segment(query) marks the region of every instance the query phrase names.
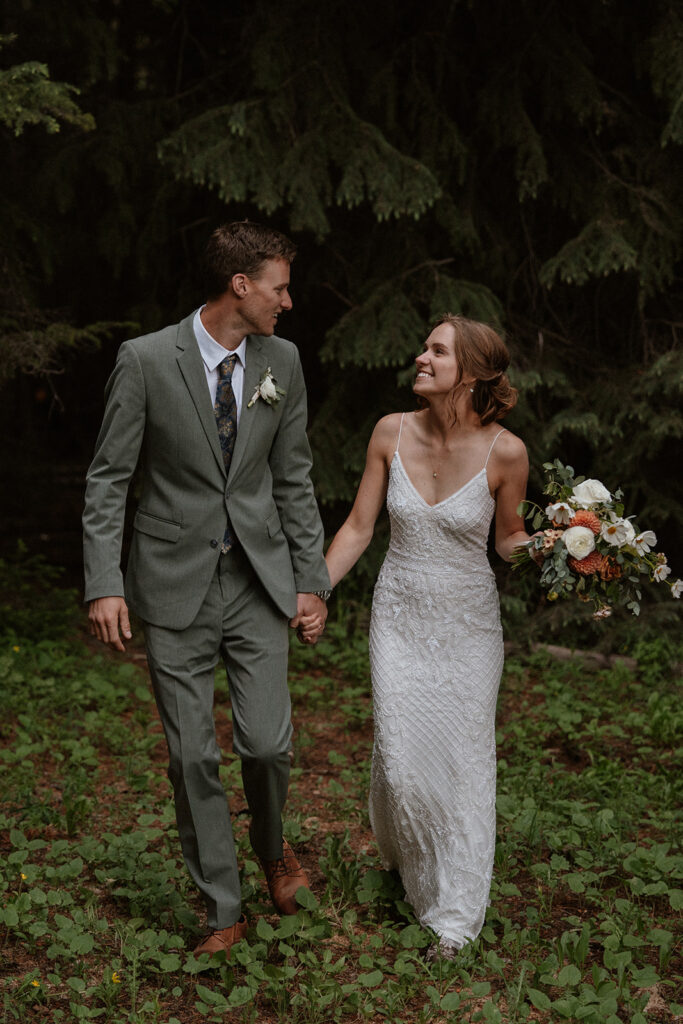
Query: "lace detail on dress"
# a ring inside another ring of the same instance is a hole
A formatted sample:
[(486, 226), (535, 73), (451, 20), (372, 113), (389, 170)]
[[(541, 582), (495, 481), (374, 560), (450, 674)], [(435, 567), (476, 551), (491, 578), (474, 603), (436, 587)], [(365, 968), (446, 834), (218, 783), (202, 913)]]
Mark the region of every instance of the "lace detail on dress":
[(495, 708), (504, 655), (495, 580), (485, 552), (495, 503), (489, 492), (485, 467), (457, 492), (434, 506), (428, 505), (410, 482), (397, 449), (390, 468), (387, 503), (391, 524), (391, 542), (374, 591), (370, 636), (375, 729), (369, 814), (385, 867), (399, 869), (409, 900), (420, 922), (458, 945), (476, 937), (483, 924), (490, 888), (495, 840)]

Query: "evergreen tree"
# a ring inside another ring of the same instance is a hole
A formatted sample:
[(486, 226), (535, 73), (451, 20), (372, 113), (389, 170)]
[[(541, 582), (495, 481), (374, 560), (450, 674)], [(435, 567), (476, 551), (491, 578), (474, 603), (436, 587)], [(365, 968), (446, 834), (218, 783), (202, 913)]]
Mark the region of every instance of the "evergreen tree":
[[(6, 129), (0, 138), (9, 171), (1, 212), (5, 254), (31, 310), (53, 311), (91, 342), (114, 320), (151, 330), (184, 314), (200, 300), (196, 270), (206, 234), (221, 219), (260, 218), (294, 235), (300, 246), (294, 273), (295, 308), (284, 331), (300, 344), (309, 382), (317, 486), (332, 527), (354, 493), (372, 425), (382, 413), (412, 406), (410, 364), (436, 315), (449, 310), (498, 324), (509, 338), (521, 400), (509, 423), (529, 445), (536, 488), (542, 461), (559, 455), (582, 471), (625, 489), (629, 506), (672, 547), (682, 524), (680, 484), (670, 476), (681, 434), (681, 287), (683, 92), (683, 16), (680, 3), (622, 4), (528, 0), (435, 0), (433, 4), (283, 1), (279, 4), (162, 2), (37, 5), (29, 1), (6, 12), (1, 30), (17, 37), (11, 52), (18, 66), (48, 65), (56, 80), (72, 82), (79, 94), (60, 86), (55, 96), (68, 123), (57, 136), (29, 124), (21, 136), (0, 103)], [(77, 110), (94, 117), (97, 130), (86, 132)], [(104, 350), (109, 366), (124, 329)]]
[[(664, 495), (661, 478), (679, 435), (680, 363), (673, 350), (680, 327), (680, 262), (683, 201), (680, 162), (683, 36), (680, 9), (666, 2), (625, 10), (617, 4), (505, 3), (496, 0), (416, 6), (378, 2), (370, 25), (357, 4), (329, 5), (287, 0), (274, 18), (270, 5), (256, 4), (243, 28), (242, 53), (251, 53), (251, 69), (236, 86), (230, 75), (217, 102), (187, 120), (160, 145), (160, 157), (176, 176), (215, 191), (232, 208), (247, 201), (268, 217), (283, 210), (293, 231), (313, 236), (304, 292), (310, 306), (325, 290), (337, 300), (319, 357), (331, 368), (314, 430), (320, 488), (323, 500), (348, 499), (357, 480), (371, 423), (380, 413), (410, 403), (405, 371), (436, 313), (450, 310), (501, 324), (508, 331), (523, 399), (517, 418), (537, 466), (551, 454), (569, 455), (646, 502), (644, 513), (658, 527), (676, 515), (680, 491)], [(670, 386), (652, 414), (657, 426), (643, 437), (643, 404), (660, 365), (668, 366)]]

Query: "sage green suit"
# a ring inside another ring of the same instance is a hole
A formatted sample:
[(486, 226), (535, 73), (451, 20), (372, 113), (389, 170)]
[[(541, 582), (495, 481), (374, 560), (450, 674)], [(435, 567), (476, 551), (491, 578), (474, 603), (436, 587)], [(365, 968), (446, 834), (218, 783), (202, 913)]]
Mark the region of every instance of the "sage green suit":
[[(240, 422), (227, 478), (210, 395), (191, 315), (181, 323), (122, 344), (106, 393), (106, 410), (88, 475), (84, 516), (85, 599), (124, 595), (130, 607), (143, 620), (150, 668), (169, 747), (169, 775), (174, 786), (178, 824), (186, 864), (205, 897), (210, 927), (226, 927), (239, 917), (239, 884), (226, 799), (218, 778), (219, 753), (213, 722), (213, 669), (221, 656), (227, 665), (232, 700), (234, 746), (242, 761), (245, 790), (252, 815), (251, 841), (258, 855), (267, 860), (281, 855), (281, 811), (287, 789), (291, 730), (286, 682), (287, 620), (296, 613), (298, 592), (312, 592), (330, 586), (323, 556), (323, 532), (310, 478), (311, 458), (306, 433), (307, 408), (303, 376), (296, 346), (278, 337), (248, 336)], [(141, 480), (125, 583), (120, 565), (125, 505), (130, 480), (139, 465)], [(285, 394), (272, 407), (260, 398), (249, 409), (248, 402), (268, 368)], [(233, 552), (219, 554), (228, 514), (239, 544)]]

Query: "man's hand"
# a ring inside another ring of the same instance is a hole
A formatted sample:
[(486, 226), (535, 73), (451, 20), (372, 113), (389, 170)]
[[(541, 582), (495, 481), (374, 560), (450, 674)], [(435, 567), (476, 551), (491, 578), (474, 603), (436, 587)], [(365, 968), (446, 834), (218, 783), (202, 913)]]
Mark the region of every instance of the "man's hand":
[(125, 648), (121, 638), (121, 634), (127, 641), (133, 637), (130, 627), (128, 610), (124, 597), (116, 596), (98, 598), (90, 602), (89, 611), (90, 633), (113, 649), (123, 652)]
[(326, 603), (313, 593), (297, 593), (297, 614), (289, 623), (290, 627), (297, 630), (297, 636), (300, 642), (307, 644), (315, 644), (323, 631), (328, 612)]

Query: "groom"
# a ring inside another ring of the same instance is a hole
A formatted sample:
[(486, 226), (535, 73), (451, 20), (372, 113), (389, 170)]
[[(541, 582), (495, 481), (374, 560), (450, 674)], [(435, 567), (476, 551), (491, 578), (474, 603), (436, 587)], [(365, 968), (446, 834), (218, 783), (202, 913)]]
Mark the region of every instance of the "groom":
[[(177, 823), (185, 862), (206, 903), (209, 934), (194, 952), (227, 951), (246, 934), (247, 924), (241, 913), (239, 878), (227, 800), (219, 778), (220, 755), (213, 720), (213, 675), (220, 657), (226, 666), (232, 707), (234, 750), (241, 757), (244, 789), (252, 817), (249, 839), (264, 869), (273, 901), (280, 914), (296, 912), (295, 891), (309, 881), (282, 835), (281, 815), (288, 789), (291, 724), (287, 681), (288, 623), (296, 628), (305, 615), (326, 614), (329, 580), (322, 553), (323, 532), (310, 478), (311, 457), (305, 431), (307, 415), (304, 381), (296, 347), (273, 335), (279, 314), (292, 308), (288, 287), (295, 246), (279, 232), (248, 222), (225, 224), (212, 234), (206, 250), (206, 304), (177, 324), (122, 344), (107, 390), (105, 414), (88, 475), (84, 516), (84, 561), (91, 633), (118, 651), (131, 636), (128, 603), (142, 620), (152, 682), (169, 749), (169, 775), (174, 789)], [(139, 497), (124, 587), (120, 559), (126, 495), (135, 469), (140, 470)]]

